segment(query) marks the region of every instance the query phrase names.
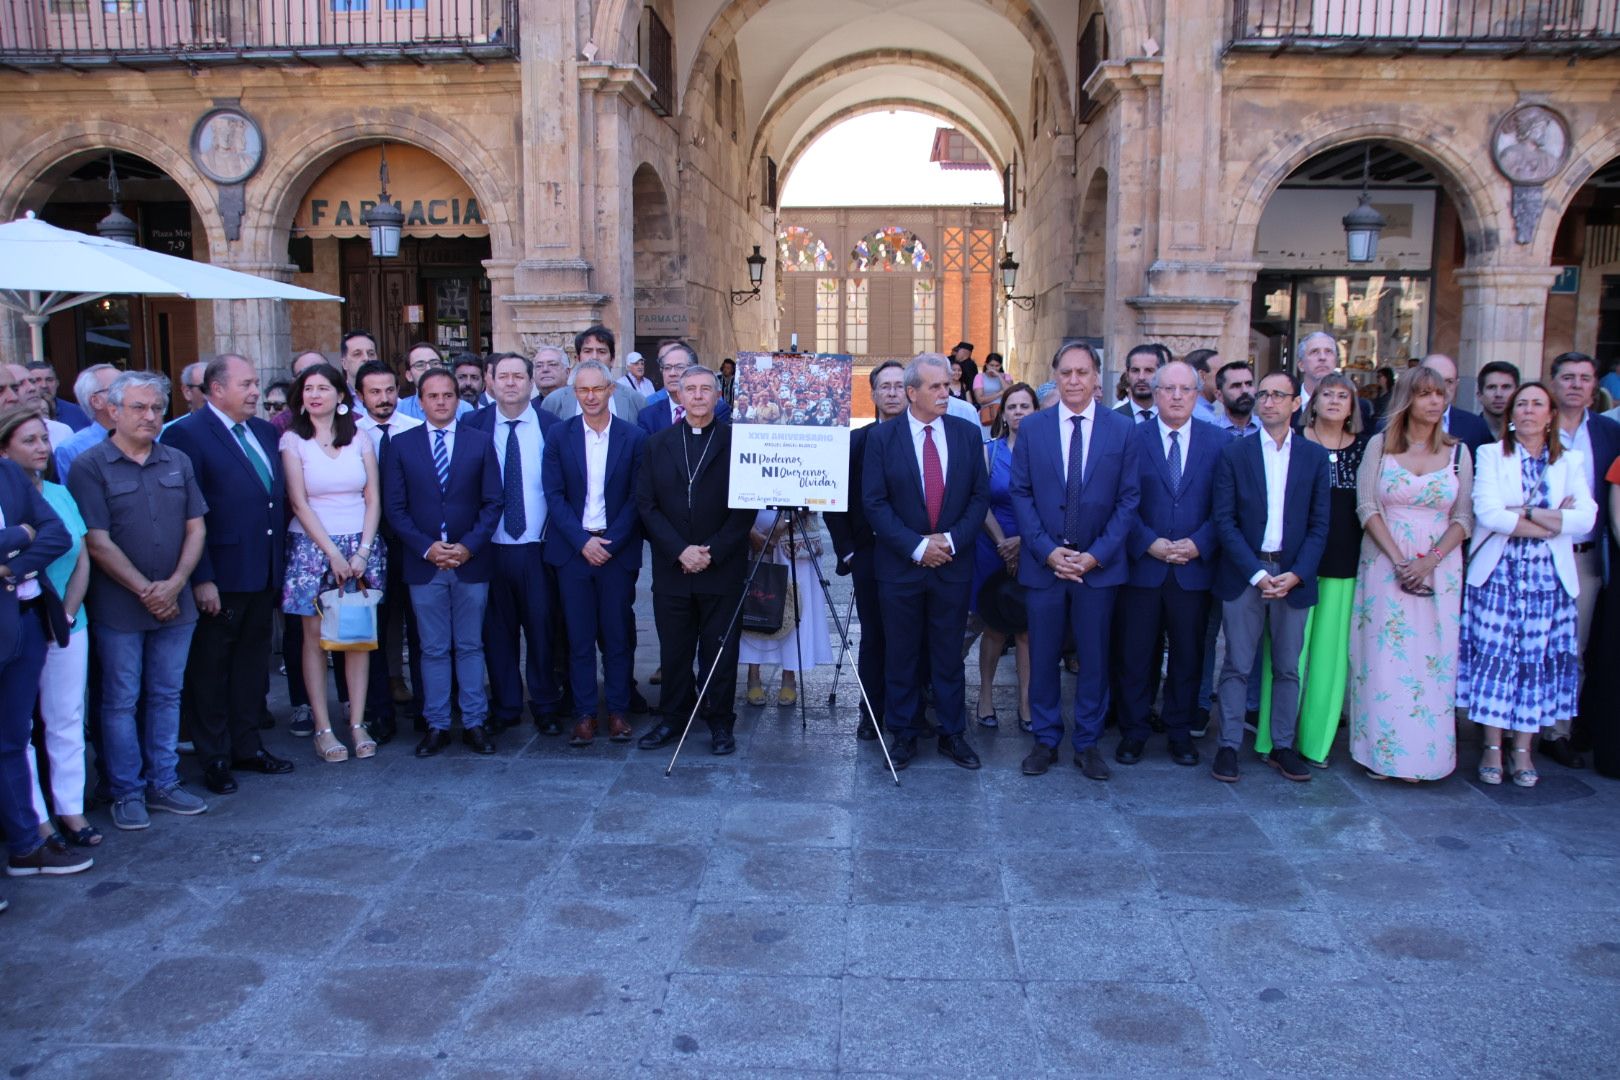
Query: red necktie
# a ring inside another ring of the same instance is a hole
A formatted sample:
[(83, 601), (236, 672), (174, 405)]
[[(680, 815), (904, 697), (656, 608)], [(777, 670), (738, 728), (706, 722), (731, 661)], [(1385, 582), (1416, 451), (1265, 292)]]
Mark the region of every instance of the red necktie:
[(929, 518), (930, 530), (937, 527), (943, 506), (944, 492), (943, 472), (939, 455), (932, 437), (932, 426), (928, 425), (923, 428), (924, 441), (922, 451), (923, 481), (926, 510)]

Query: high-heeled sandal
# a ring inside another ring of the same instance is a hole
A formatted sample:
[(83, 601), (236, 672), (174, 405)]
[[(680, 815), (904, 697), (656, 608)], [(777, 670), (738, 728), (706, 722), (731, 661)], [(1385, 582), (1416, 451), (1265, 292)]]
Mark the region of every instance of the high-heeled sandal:
[[(1517, 786), (1528, 788), (1534, 787), (1539, 781), (1539, 774), (1535, 769), (1523, 769), (1511, 770), (1511, 781)], [(1527, 747), (1522, 748), (1514, 748), (1513, 753), (1524, 753), (1528, 755), (1531, 750)]]
[[(1481, 782), (1490, 785), (1500, 785), (1503, 781), (1503, 772), (1500, 766), (1487, 766), (1482, 763), (1478, 768), (1478, 775)], [(1483, 751), (1501, 751), (1500, 745), (1484, 745)]]
[(351, 735), (354, 741), (354, 758), (359, 759), (368, 759), (375, 755), (377, 748), (377, 743), (370, 736), (364, 724), (351, 724)]
[[(331, 727), (328, 726), (317, 730), (313, 734), (313, 746), (318, 757), (325, 762), (336, 763), (346, 761), (349, 756), (349, 751), (335, 736)], [(327, 741), (323, 744), (323, 738)]]

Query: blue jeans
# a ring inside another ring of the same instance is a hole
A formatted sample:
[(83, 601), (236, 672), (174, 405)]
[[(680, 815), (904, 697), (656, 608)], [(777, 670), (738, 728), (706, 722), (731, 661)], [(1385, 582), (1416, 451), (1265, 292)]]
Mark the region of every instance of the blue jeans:
[(11, 855), (24, 856), (35, 851), (43, 842), (37, 831), (39, 823), (32, 801), (34, 785), (26, 754), (33, 728), (33, 710), (46, 651), (45, 633), (37, 611), (31, 607), (19, 613), (16, 645), (12, 656), (0, 658), (0, 821)]
[[(195, 621), (147, 631), (128, 632), (93, 624), (103, 688), (101, 753), (104, 757), (112, 796), (118, 800), (150, 790), (158, 793), (178, 785), (178, 738), (181, 692)], [(136, 703), (143, 702), (142, 724), (136, 725)]]
[(451, 723), (450, 692), (453, 673), (458, 686), (463, 729), (484, 726), (488, 713), (483, 642), (483, 627), (489, 584), (458, 581), (455, 571), (440, 569), (428, 584), (408, 586), (417, 621), (422, 655), (423, 717), (433, 730), (448, 730)]

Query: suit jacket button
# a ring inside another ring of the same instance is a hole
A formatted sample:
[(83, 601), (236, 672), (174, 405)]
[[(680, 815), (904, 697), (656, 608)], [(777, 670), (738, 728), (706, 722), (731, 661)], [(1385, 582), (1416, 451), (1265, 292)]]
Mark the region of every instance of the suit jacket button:
[(274, 530), (268, 529), (267, 530), (267, 536), (273, 536), (274, 534)]

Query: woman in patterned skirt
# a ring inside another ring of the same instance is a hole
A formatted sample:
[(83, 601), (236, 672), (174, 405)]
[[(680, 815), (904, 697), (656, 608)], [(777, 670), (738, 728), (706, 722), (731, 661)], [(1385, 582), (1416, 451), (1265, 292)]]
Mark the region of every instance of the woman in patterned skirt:
[(1452, 773), (1456, 762), (1455, 720), (1456, 668), (1464, 571), (1462, 549), (1472, 527), (1473, 466), (1467, 448), (1443, 430), (1448, 392), (1441, 373), (1422, 366), (1404, 372), (1393, 390), (1387, 428), (1368, 445), (1358, 477), (1357, 512), (1364, 526), (1350, 639), (1350, 750), (1373, 779), (1438, 780)]
[(1598, 512), (1584, 477), (1581, 452), (1563, 449), (1553, 429), (1557, 416), (1545, 385), (1529, 381), (1516, 390), (1506, 410), (1510, 423), (1501, 443), (1481, 446), (1474, 493), (1476, 544), (1467, 572), (1467, 607), (1462, 640), (1459, 703), (1486, 732), (1478, 776), (1487, 785), (1503, 782), (1502, 732), (1513, 732), (1512, 762), (1508, 769), (1514, 784), (1530, 788), (1539, 780), (1531, 758), (1531, 740), (1539, 730), (1575, 714), (1579, 687), (1576, 599), (1579, 589), (1572, 540), (1592, 530)]

